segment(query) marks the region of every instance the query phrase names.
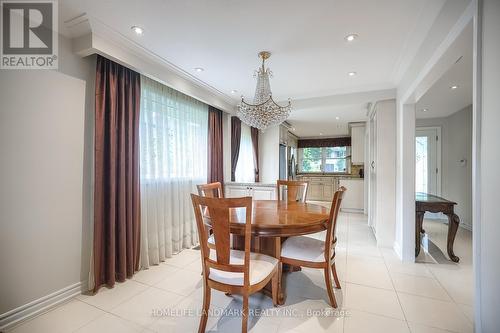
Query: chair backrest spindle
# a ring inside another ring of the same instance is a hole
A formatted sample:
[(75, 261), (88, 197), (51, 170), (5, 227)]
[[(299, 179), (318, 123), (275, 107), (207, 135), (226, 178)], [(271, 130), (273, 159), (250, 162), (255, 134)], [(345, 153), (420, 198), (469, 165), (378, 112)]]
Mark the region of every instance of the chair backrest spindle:
[(293, 202), (306, 202), (307, 191), (309, 183), (308, 181), (293, 181), (277, 180), (277, 190), (278, 200), (284, 200), (283, 195), (285, 188), (286, 190), (286, 201), (290, 203)]
[(215, 183), (203, 184), (197, 185), (198, 194), (201, 196), (206, 197), (224, 198), (222, 187), (222, 184), (219, 182), (213, 182)]

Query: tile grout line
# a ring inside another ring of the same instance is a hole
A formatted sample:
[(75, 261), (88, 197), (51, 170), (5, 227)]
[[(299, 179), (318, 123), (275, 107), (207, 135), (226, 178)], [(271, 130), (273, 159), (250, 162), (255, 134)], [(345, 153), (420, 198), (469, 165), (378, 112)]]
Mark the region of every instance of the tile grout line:
[(398, 292), (397, 292), (393, 278), (389, 271), (388, 264), (387, 266), (386, 258), (383, 256), (382, 256), (384, 264), (386, 268), (395, 292), (397, 300), (404, 317), (407, 327), (409, 332), (413, 332), (412, 331), (409, 324), (408, 319), (402, 305)]
[[(437, 282), (445, 291), (452, 301), (460, 311), (462, 314), (472, 326), (473, 328), (474, 326), (474, 322), (469, 319), (460, 305), (461, 303), (457, 302), (451, 295), (441, 282), (430, 268), (429, 270)], [(471, 305), (463, 304), (464, 305), (470, 306)]]
[[(345, 269), (344, 274), (348, 275), (347, 274), (347, 267), (349, 244), (349, 236), (350, 216), (346, 214), (346, 224), (347, 222), (346, 229), (346, 246), (345, 261), (344, 265)], [(343, 305), (345, 308), (345, 302), (347, 299), (347, 282), (344, 282), (345, 286), (343, 298)], [(342, 319), (343, 323), (342, 324), (342, 333), (345, 333), (346, 322), (346, 318), (345, 315)]]

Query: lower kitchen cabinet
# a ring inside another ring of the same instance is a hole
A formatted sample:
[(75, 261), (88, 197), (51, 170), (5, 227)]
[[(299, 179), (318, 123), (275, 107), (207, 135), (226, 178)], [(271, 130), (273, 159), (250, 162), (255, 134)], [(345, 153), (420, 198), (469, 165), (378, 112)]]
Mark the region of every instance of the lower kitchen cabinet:
[(342, 201), (341, 206), (341, 210), (348, 211), (356, 211), (363, 212), (364, 208), (364, 180), (359, 178), (355, 178), (351, 179), (340, 179), (339, 186), (344, 186), (347, 190)]
[(298, 179), (300, 180), (309, 181), (309, 185), (307, 195), (307, 200), (316, 201), (332, 201), (335, 190), (338, 188), (338, 178), (334, 177), (303, 176)]
[(276, 200), (277, 196), (276, 189), (276, 184), (244, 183), (225, 183), (225, 196), (228, 198), (251, 196), (255, 200)]

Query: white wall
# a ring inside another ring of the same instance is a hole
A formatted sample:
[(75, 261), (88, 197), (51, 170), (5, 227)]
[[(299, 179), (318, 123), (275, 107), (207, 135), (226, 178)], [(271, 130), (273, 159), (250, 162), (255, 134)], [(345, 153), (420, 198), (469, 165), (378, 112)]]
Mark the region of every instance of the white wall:
[(94, 103), (95, 57), (84, 59), (71, 54), (71, 42), (60, 37), (59, 46), (59, 71), (37, 70), (0, 70), (0, 150), (1, 154), (0, 193), (0, 282), (0, 315), (52, 293), (87, 280), (89, 265), (90, 243), (91, 189), (92, 119)]
[(375, 110), (377, 119), (376, 150), (377, 154), (375, 163), (376, 169), (376, 231), (377, 245), (385, 247), (393, 247), (395, 238), (395, 211), (396, 169), (396, 100), (382, 101), (376, 103)]
[(500, 45), (499, 41), (500, 31), (500, 0), (483, 0), (482, 49), (482, 56), (479, 61), (482, 61), (482, 69), (480, 73), (479, 82), (482, 86), (482, 90), (480, 114), (480, 160), (479, 165), (480, 177), (478, 181), (480, 202), (477, 208), (480, 215), (480, 225), (475, 227), (475, 264), (477, 284), (475, 308), (476, 312), (476, 331), (487, 333), (498, 332), (500, 325), (500, 317), (498, 313), (500, 306), (500, 243), (499, 239), (500, 231), (500, 218), (498, 213), (500, 181), (500, 174), (497, 169), (500, 164), (500, 125)]
[(259, 152), (260, 174), (260, 182), (267, 183), (274, 183), (278, 180), (279, 176), (279, 134), (280, 126), (273, 126), (275, 127), (268, 128), (263, 132), (259, 132)]
[[(472, 229), (472, 105), (465, 108), (447, 117), (441, 118), (417, 119), (416, 126), (421, 127), (434, 126), (441, 127), (442, 162), (440, 167), (441, 173), (441, 193), (443, 197), (449, 200), (457, 202), (455, 209), (455, 213), (460, 217), (461, 224), (468, 229)], [(466, 165), (462, 167), (458, 161), (462, 159), (466, 159)]]

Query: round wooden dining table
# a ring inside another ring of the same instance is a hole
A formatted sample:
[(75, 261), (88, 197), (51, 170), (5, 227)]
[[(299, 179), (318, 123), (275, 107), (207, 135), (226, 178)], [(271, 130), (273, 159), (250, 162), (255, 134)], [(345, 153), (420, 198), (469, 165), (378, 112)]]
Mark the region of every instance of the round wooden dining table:
[[(252, 251), (269, 255), (279, 259), (281, 254), (281, 244), (287, 237), (303, 235), (316, 233), (325, 230), (329, 216), (329, 209), (320, 205), (308, 203), (280, 201), (276, 200), (254, 200), (252, 203), (252, 228), (251, 226), (252, 238), (251, 243)], [(232, 208), (230, 211), (230, 231), (233, 236), (232, 245), (233, 249), (244, 250), (244, 244), (245, 208)], [(284, 304), (286, 297), (286, 293), (282, 273), (281, 271), (279, 279), (280, 285), (279, 304)], [(283, 272), (299, 270), (298, 268), (288, 267), (284, 267)], [(264, 290), (265, 294), (270, 294), (271, 289), (269, 284)], [(206, 223), (210, 224), (209, 217)]]
[[(314, 233), (324, 230), (329, 216), (329, 210), (323, 206), (309, 203), (291, 202), (275, 200), (254, 200), (252, 203), (252, 235), (262, 237), (284, 237), (302, 235)], [(245, 221), (245, 208), (233, 208), (230, 214), (230, 229), (232, 234), (243, 234)]]

